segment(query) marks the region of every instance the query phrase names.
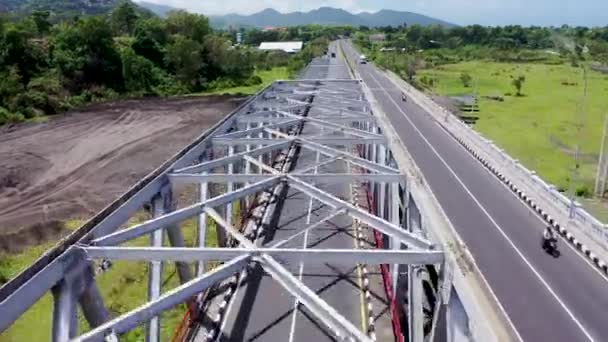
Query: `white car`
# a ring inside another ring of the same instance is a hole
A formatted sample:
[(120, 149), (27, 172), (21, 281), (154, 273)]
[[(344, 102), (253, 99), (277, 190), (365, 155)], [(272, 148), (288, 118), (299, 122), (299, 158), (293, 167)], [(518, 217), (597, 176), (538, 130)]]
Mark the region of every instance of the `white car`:
[(359, 61), (360, 59), (360, 63), (363, 64), (367, 64), (367, 60), (368, 61), (366, 56), (365, 55), (361, 55)]

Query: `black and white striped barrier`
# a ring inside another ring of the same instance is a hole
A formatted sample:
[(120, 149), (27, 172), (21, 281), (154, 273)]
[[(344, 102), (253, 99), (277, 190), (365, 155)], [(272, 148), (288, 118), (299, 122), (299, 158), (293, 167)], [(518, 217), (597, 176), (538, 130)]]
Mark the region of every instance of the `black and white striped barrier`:
[(495, 167), (492, 165), (468, 144), (461, 138), (456, 136), (450, 132), (453, 137), (469, 152), (506, 185), (523, 201), (537, 213), (542, 219), (556, 230), (566, 240), (570, 243), (590, 260), (605, 274), (608, 275), (608, 264), (593, 253), (590, 249), (575, 238), (568, 230), (564, 228), (558, 223), (544, 210), (536, 203), (524, 192), (517, 187), (514, 183)]

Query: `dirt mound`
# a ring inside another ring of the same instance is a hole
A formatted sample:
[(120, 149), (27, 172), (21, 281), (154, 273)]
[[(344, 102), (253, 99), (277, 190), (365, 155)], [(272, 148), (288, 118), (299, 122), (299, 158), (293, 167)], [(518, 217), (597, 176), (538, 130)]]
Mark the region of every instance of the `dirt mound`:
[(58, 236), (61, 232), (53, 222), (58, 223), (74, 218), (86, 218), (104, 207), (144, 176), (149, 173), (240, 104), (244, 99), (224, 96), (162, 99), (137, 99), (92, 105), (60, 116), (52, 117), (48, 122), (40, 124), (29, 123), (0, 127), (0, 236), (0, 250), (17, 251), (25, 246), (39, 243)]

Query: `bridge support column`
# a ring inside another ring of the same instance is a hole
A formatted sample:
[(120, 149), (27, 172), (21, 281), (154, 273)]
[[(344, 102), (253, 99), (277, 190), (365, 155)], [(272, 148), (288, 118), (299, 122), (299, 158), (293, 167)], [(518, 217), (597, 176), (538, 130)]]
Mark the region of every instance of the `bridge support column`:
[[(180, 226), (178, 224), (167, 227), (167, 235), (171, 246), (176, 247), (184, 247), (185, 245), (183, 235)], [(181, 284), (185, 283), (192, 279), (192, 277), (188, 263), (184, 262), (176, 262), (176, 268)], [(173, 202), (173, 198), (171, 188), (163, 195), (163, 213), (169, 213), (175, 211), (175, 206)]]
[(94, 270), (89, 266), (84, 272), (83, 278), (82, 276), (84, 286), (79, 298), (80, 305), (84, 316), (91, 328), (97, 327), (106, 322), (110, 319), (110, 315), (103, 302), (103, 299), (94, 279)]
[(447, 341), (452, 342), (471, 341), (471, 332), (469, 326), (469, 319), (460, 299), (453, 287), (450, 290), (449, 300), (447, 304), (446, 320), (447, 330)]
[[(245, 160), (245, 174), (251, 174), (251, 163), (247, 160)], [(248, 210), (249, 210), (250, 202), (250, 196), (246, 196), (245, 201), (245, 205), (247, 209)], [(251, 151), (251, 146), (252, 145), (248, 144), (246, 146), (246, 150), (247, 152)], [(247, 123), (246, 129), (249, 130), (251, 129), (251, 123)], [(249, 139), (251, 138), (251, 134), (248, 134), (247, 137)], [(246, 184), (247, 186), (251, 183), (247, 182)]]
[(52, 338), (52, 342), (61, 342), (68, 341), (77, 335), (78, 326), (77, 319), (76, 294), (75, 287), (72, 281), (65, 278), (51, 290), (54, 298), (53, 309)]
[[(226, 214), (225, 218), (227, 223), (231, 226), (234, 224), (232, 224), (233, 212), (233, 202), (230, 202), (226, 204)], [(234, 173), (234, 163), (230, 162), (227, 166), (227, 170), (226, 174), (230, 177), (230, 175)], [(226, 191), (231, 193), (234, 189), (234, 183), (230, 182), (228, 182), (226, 186)], [(234, 146), (228, 146), (227, 156), (230, 157), (235, 154), (234, 153)]]
[[(206, 245), (207, 216), (207, 214), (203, 210), (197, 217), (198, 243), (198, 247), (204, 248)], [(200, 183), (198, 191), (198, 201), (201, 203), (206, 201), (208, 197), (208, 183), (204, 182)], [(202, 276), (205, 272), (205, 261), (198, 261), (196, 268), (197, 277)], [(204, 162), (206, 156), (202, 156), (200, 162)], [(207, 174), (207, 172), (203, 172), (202, 174)]]
[(409, 231), (411, 231), (410, 220), (410, 201), (411, 197), (410, 190), (409, 179), (405, 180), (403, 195), (404, 196), (403, 203), (403, 218), (402, 216), (403, 222), (403, 227)]
[[(376, 198), (376, 203), (378, 207), (377, 210), (378, 216), (384, 219), (387, 219), (386, 210), (386, 205), (389, 200), (387, 194), (386, 187), (387, 189), (387, 184), (383, 182), (379, 182), (379, 192), (377, 200)], [(384, 145), (379, 145), (379, 150), (377, 163), (381, 165), (386, 165), (386, 149)]]
[[(399, 196), (399, 183), (392, 183), (390, 191), (391, 193), (390, 209), (391, 217), (391, 223), (400, 226), (399, 217), (399, 206), (400, 201)], [(399, 264), (393, 264), (392, 267), (392, 282), (393, 296), (397, 297), (397, 292), (399, 276)], [(396, 238), (391, 238), (391, 249), (396, 250), (401, 250), (401, 244)]]
[(417, 265), (410, 265), (408, 268), (408, 320), (409, 342), (424, 342), (424, 324), (423, 301), (424, 295), (422, 285), (422, 268)]
[[(158, 261), (151, 261), (148, 270), (149, 275), (148, 284), (148, 301), (153, 301), (160, 297), (161, 293), (162, 271), (162, 262)], [(146, 325), (145, 342), (160, 342), (160, 320), (158, 316), (154, 316)], [(162, 194), (158, 194), (153, 199), (152, 208), (154, 217), (162, 216), (165, 212), (165, 202)], [(163, 243), (163, 229), (158, 229), (150, 235), (151, 245), (155, 247), (162, 247)]]

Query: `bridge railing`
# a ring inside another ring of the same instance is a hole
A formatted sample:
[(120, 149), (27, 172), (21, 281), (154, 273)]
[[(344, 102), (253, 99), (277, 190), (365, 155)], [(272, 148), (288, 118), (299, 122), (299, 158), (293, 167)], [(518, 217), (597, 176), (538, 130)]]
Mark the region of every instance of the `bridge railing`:
[(542, 180), (535, 172), (528, 169), (517, 160), (508, 155), (505, 151), (458, 119), (449, 111), (407, 83), (391, 71), (386, 72), (392, 80), (406, 88), (416, 102), (429, 113), (452, 135), (461, 140), (479, 154), (481, 158), (487, 161), (520, 189), (526, 193), (526, 197), (530, 198), (540, 206), (563, 227), (567, 224), (574, 234), (585, 234), (600, 247), (608, 251), (608, 226), (600, 221), (581, 207), (580, 203), (574, 201), (558, 191), (557, 187)]

